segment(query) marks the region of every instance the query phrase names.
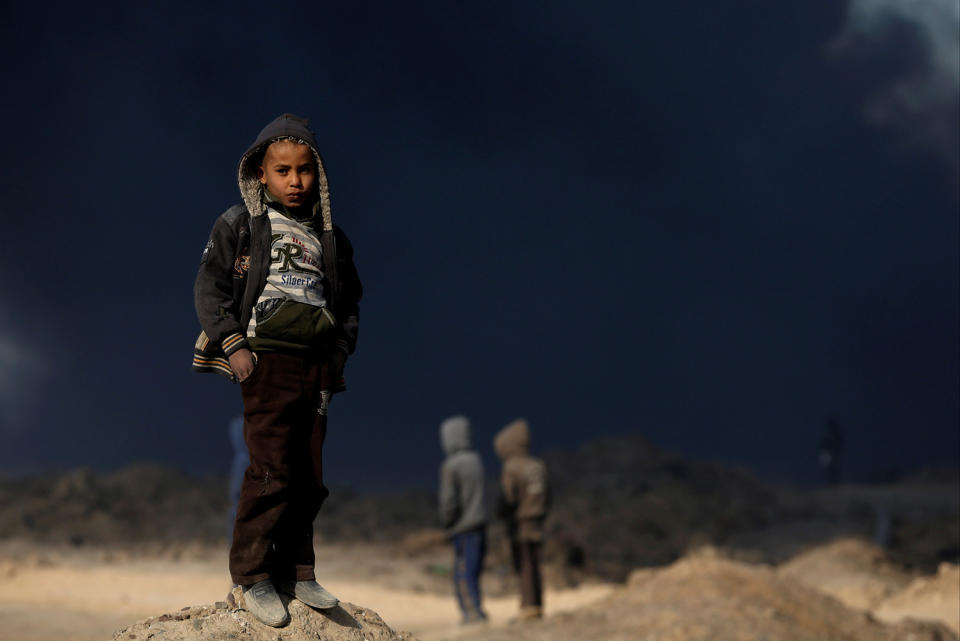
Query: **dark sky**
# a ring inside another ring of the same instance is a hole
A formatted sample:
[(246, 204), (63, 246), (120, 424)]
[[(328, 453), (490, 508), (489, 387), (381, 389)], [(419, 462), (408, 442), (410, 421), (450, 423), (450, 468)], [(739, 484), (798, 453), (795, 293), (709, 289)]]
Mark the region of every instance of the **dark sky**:
[(125, 5), (13, 5), (0, 28), (4, 72), (2, 190), (4, 200), (0, 290), (0, 471), (89, 465), (106, 469), (137, 461), (158, 461), (196, 470), (224, 470), (229, 456), (226, 420), (240, 409), (239, 389), (218, 377), (189, 372), (196, 331), (191, 285), (214, 217), (239, 200), (234, 171), (240, 155), (264, 124), (283, 111), (310, 116), (329, 168), (335, 220), (350, 234), (365, 287), (359, 348), (348, 369), (349, 392), (335, 400), (325, 459), (329, 483), (368, 486), (430, 484), (441, 458), (436, 426), (451, 413), (466, 413), (489, 461), (494, 431), (518, 415), (531, 420), (536, 451), (570, 448), (601, 435), (639, 433), (685, 456), (741, 463), (766, 478), (813, 479), (814, 448), (827, 418), (834, 415), (846, 431), (850, 474), (864, 480), (922, 464), (958, 462), (958, 174), (956, 0), (935, 1), (933, 15), (912, 16), (909, 3), (721, 3), (518, 2), (479, 3), (168, 3), (161, 9)]

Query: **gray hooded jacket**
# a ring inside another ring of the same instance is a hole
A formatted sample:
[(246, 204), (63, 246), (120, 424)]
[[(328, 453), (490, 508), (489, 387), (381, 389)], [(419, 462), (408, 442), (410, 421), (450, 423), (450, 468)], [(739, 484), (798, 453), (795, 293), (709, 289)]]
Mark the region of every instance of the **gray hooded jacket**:
[(485, 496), (485, 479), (483, 465), (478, 453), (472, 449), (470, 429), (470, 424), (467, 418), (462, 416), (455, 416), (444, 421), (440, 428), (441, 443), (447, 456), (440, 469), (439, 517), (450, 536), (485, 526), (488, 519)]

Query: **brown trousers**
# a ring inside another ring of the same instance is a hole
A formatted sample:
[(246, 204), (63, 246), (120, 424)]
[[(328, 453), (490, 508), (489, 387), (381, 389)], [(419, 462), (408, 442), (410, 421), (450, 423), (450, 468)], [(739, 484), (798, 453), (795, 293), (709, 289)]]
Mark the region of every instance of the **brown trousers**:
[(521, 608), (532, 606), (542, 607), (542, 581), (541, 577), (542, 543), (538, 541), (512, 541), (511, 548), (514, 568), (518, 575), (521, 595)]
[(276, 580), (314, 580), (313, 522), (329, 492), (322, 482), (322, 449), (326, 431), (326, 417), (318, 412), (325, 381), (325, 369), (322, 362), (310, 357), (283, 353), (261, 353), (252, 375), (241, 384), (244, 407), (244, 437), (251, 460), (244, 477), (238, 504), (229, 561), (232, 579), (236, 584), (247, 585), (269, 578)]

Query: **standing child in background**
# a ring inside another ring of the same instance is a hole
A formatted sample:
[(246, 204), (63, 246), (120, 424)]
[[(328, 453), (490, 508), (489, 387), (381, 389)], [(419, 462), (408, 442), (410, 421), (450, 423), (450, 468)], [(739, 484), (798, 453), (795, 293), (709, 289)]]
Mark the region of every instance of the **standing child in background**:
[(446, 457), (440, 469), (439, 510), (440, 518), (454, 547), (454, 568), (453, 575), (455, 592), (463, 615), (463, 624), (485, 621), (487, 617), (481, 606), (481, 593), (479, 581), (483, 566), (486, 550), (486, 530), (487, 517), (485, 495), (485, 476), (482, 462), (477, 452), (472, 449), (470, 423), (465, 416), (455, 416), (445, 420), (440, 427), (440, 438)]
[(231, 419), (228, 424), (229, 437), (232, 451), (232, 457), (229, 478), (229, 486), (228, 490), (230, 507), (229, 520), (229, 530), (232, 535), (238, 503), (240, 498), (243, 480), (246, 470), (249, 465), (249, 457), (244, 440), (243, 428), (244, 422), (242, 414)]
[(313, 521), (329, 492), (323, 483), (321, 458), (331, 394), (343, 390), (342, 370), (356, 343), (361, 286), (352, 259), (352, 249), (344, 233), (332, 223), (327, 177), (315, 138), (305, 120), (286, 113), (267, 125), (239, 161), (238, 182), (243, 201), (217, 218), (202, 258), (194, 289), (195, 307), (203, 331), (195, 344), (194, 370), (217, 372), (240, 384), (244, 408), (244, 438), (250, 458), (241, 486), (230, 553), (230, 571), (233, 582), (242, 586), (244, 607), (266, 624), (279, 627), (290, 620), (276, 589), (316, 608), (333, 608), (339, 601), (316, 582), (314, 572)]
[(818, 462), (823, 470), (826, 482), (830, 485), (838, 485), (841, 480), (842, 465), (844, 450), (844, 441), (843, 432), (838, 421), (834, 418), (830, 418), (827, 423), (817, 449)]
[[(249, 457), (244, 440), (243, 429), (244, 422), (243, 415), (241, 414), (229, 420), (228, 429), (232, 452), (232, 457), (229, 476), (228, 495), (229, 502), (228, 529), (228, 539), (232, 539), (236, 515), (244, 477), (246, 470), (249, 465)], [(238, 606), (233, 595), (233, 588), (238, 586), (231, 581), (231, 589), (225, 600), (233, 607)]]
[(526, 420), (517, 419), (502, 429), (495, 437), (494, 447), (502, 463), (502, 471), (498, 504), (498, 513), (506, 520), (514, 567), (520, 582), (521, 600), (520, 619), (525, 620), (541, 618), (543, 614), (542, 582), (541, 571), (544, 524), (550, 500), (546, 466), (542, 460), (529, 456), (530, 430)]

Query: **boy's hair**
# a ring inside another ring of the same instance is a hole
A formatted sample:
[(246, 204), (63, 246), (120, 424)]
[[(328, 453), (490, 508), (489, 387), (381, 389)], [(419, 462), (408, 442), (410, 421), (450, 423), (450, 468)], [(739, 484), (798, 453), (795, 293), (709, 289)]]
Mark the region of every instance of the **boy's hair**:
[[(267, 150), (273, 144), (285, 140), (289, 140), (299, 144), (310, 146), (308, 142), (296, 136), (281, 136), (272, 140), (262, 148), (252, 160), (257, 164), (254, 166), (261, 166)], [(309, 118), (297, 116), (289, 113), (285, 113), (280, 117), (298, 122), (309, 129)]]
[[(283, 141), (292, 141), (292, 142), (310, 147), (309, 143), (302, 139), (294, 136), (284, 136), (271, 140), (268, 144), (263, 145), (262, 149), (258, 151), (255, 157), (251, 159), (255, 164), (254, 166), (262, 167), (264, 158), (269, 147), (275, 143)], [(314, 163), (316, 166), (316, 161), (314, 158)]]

